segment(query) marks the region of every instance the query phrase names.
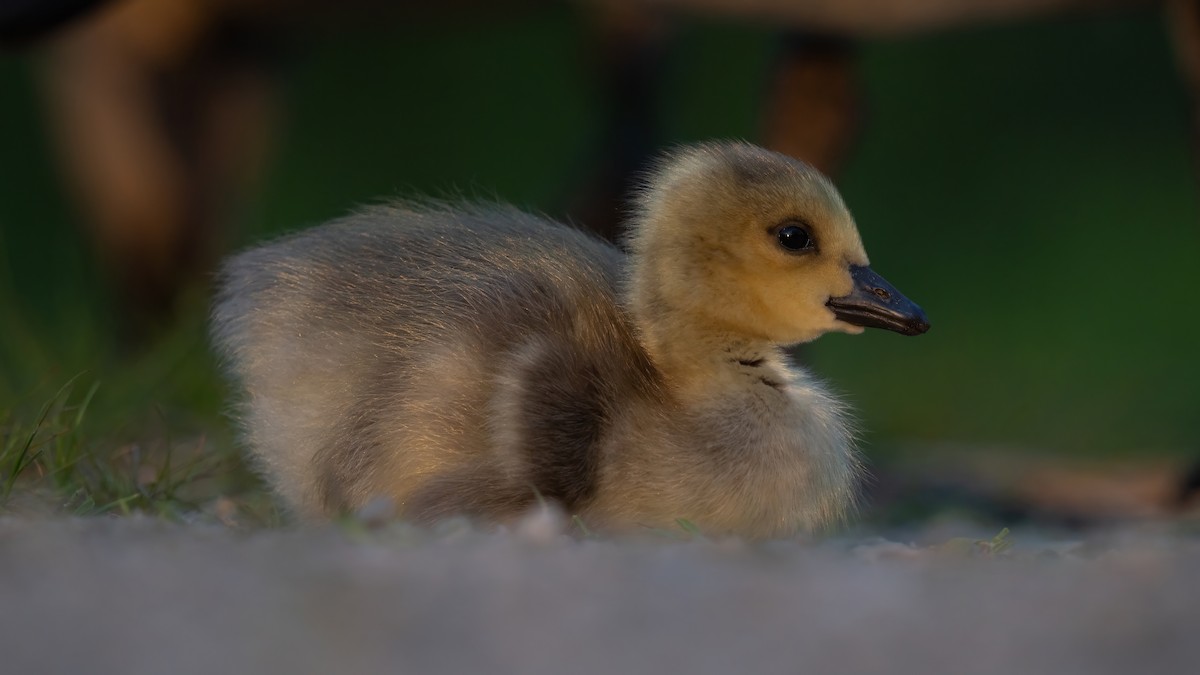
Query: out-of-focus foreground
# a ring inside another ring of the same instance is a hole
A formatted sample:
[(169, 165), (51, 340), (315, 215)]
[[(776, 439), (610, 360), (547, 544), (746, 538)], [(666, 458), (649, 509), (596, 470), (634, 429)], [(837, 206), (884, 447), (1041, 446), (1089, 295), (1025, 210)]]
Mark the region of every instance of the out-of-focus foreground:
[(1200, 614), (1200, 586), (1193, 581), (1200, 554), (1196, 543), (1143, 534), (1054, 543), (1023, 541), (999, 556), (978, 544), (922, 550), (881, 542), (811, 546), (786, 541), (756, 548), (733, 542), (644, 540), (584, 541), (555, 538), (552, 524), (536, 517), (513, 533), (483, 534), (458, 526), (430, 535), (395, 525), (377, 532), (270, 531), (243, 538), (224, 530), (133, 518), (29, 523), (0, 520), (0, 565), (6, 610), (0, 614), (0, 640), (10, 672), (190, 673), (235, 672), (276, 673), (381, 672), (462, 673), (844, 673), (1107, 674), (1192, 672), (1199, 656), (1192, 633)]

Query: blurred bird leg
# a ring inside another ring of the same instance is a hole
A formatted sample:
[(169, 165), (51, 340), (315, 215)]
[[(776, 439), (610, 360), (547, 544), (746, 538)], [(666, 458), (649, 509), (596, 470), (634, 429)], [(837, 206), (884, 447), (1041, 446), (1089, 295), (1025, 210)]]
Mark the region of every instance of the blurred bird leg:
[(850, 41), (836, 36), (794, 32), (785, 36), (768, 89), (765, 105), (762, 138), (765, 146), (809, 163), (827, 175), (837, 175), (861, 126), (860, 98), (856, 80), (856, 63), (854, 47)]
[(82, 217), (91, 231), (101, 258), (133, 320), (156, 321), (168, 313), (178, 292), (207, 269), (216, 253), (220, 231), (233, 202), (257, 182), (269, 142), (275, 107), (275, 91), (267, 58), (252, 28), (213, 13), (203, 0), (127, 0), (112, 4), (56, 39), (43, 74), (53, 128), (65, 171), (81, 205)]
[(1170, 30), (1179, 70), (1191, 101), (1193, 160), (1200, 163), (1200, 3), (1195, 0), (1169, 0), (1166, 5), (1167, 22)]
[(671, 42), (671, 22), (662, 13), (621, 2), (598, 2), (586, 6), (592, 37), (589, 49), (595, 81), (599, 90), (598, 100), (603, 107), (597, 159), (590, 162), (585, 189), (568, 208), (574, 218), (611, 242), (620, 237), (622, 220), (620, 205), (661, 143), (659, 96), (664, 74), (665, 57)]

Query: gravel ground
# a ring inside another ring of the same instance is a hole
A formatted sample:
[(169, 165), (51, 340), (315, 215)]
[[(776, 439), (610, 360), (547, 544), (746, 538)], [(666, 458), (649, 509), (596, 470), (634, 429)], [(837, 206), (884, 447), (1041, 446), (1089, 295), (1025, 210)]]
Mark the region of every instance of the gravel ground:
[(65, 673), (885, 673), (1200, 673), (1200, 539), (1126, 530), (1069, 544), (1014, 532), (1015, 548), (998, 555), (959, 543), (931, 550), (883, 540), (750, 544), (733, 541), (674, 541), (661, 536), (614, 540), (576, 539), (560, 535), (560, 522), (544, 514), (505, 532), (481, 532), (457, 523), (429, 533), (402, 526), (240, 531), (209, 525), (174, 525), (148, 519), (0, 519), (0, 673)]

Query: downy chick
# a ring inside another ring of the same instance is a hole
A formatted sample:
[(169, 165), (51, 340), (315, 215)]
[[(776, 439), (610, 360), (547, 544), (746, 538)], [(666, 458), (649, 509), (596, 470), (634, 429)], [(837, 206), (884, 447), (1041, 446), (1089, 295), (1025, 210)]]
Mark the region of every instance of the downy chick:
[(628, 254), (581, 231), (508, 207), (399, 203), (370, 209), (237, 255), (224, 267), (214, 314), (214, 339), (246, 393), (242, 419), (247, 444), (273, 486), (295, 515), (314, 520), (359, 508), (378, 496), (393, 500), (402, 515), (424, 522), (459, 513), (491, 521), (518, 515), (540, 499), (553, 500), (594, 528), (670, 525), (683, 517), (709, 532), (771, 538), (816, 529), (841, 521), (853, 506), (859, 465), (841, 405), (803, 369), (788, 363), (780, 347), (805, 342), (831, 331), (854, 333), (877, 326), (913, 336), (929, 328), (923, 311), (872, 271), (853, 219), (833, 186), (812, 167), (742, 142), (688, 146), (664, 158), (648, 178), (629, 223)]

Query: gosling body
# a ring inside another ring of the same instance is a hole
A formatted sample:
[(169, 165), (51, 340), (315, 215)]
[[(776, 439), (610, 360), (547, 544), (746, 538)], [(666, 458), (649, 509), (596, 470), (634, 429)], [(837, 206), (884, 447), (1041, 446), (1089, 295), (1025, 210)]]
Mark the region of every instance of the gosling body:
[[(859, 464), (842, 406), (805, 371), (788, 363), (780, 347), (833, 331), (858, 332), (865, 323), (829, 303), (855, 295), (855, 270), (870, 269), (855, 227), (837, 193), (818, 173), (798, 162), (742, 143), (690, 147), (666, 159), (648, 181), (630, 225), (629, 255), (581, 231), (507, 207), (401, 203), (377, 207), (241, 254), (225, 265), (214, 315), (214, 337), (245, 392), (241, 419), (250, 451), (288, 508), (303, 519), (319, 519), (360, 508), (377, 497), (389, 498), (403, 516), (427, 522), (458, 513), (492, 521), (518, 515), (541, 499), (555, 501), (593, 528), (666, 527), (685, 517), (707, 531), (758, 537), (782, 536), (835, 524), (853, 508)], [(791, 250), (797, 226), (811, 239), (811, 250)]]

